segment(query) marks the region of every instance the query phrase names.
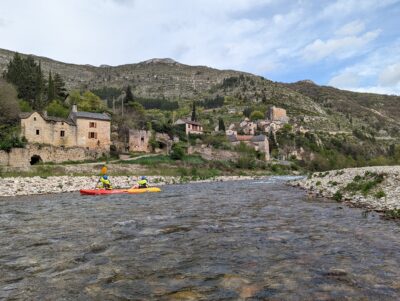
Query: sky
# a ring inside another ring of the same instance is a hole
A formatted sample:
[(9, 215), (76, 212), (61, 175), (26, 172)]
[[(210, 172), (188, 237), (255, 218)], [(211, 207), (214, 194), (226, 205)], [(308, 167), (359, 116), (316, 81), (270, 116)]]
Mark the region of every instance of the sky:
[(0, 48), (47, 57), (69, 63), (99, 65), (117, 65), (135, 63), (153, 58), (171, 58), (181, 63), (192, 65), (203, 65), (220, 69), (231, 69), (253, 73), (275, 81), (290, 82), (307, 79), (321, 85), (328, 85), (348, 90), (400, 95), (400, 0), (209, 0), (4, 0), (0, 0)]

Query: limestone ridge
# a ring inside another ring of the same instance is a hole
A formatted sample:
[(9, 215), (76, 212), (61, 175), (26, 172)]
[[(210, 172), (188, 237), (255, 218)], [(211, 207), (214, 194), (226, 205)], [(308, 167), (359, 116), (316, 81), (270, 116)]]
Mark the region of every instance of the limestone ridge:
[[(204, 66), (191, 66), (177, 62), (170, 58), (155, 58), (135, 64), (129, 64), (117, 66), (102, 65), (99, 67), (88, 65), (69, 64), (43, 57), (34, 56), (35, 60), (40, 60), (43, 72), (51, 71), (61, 75), (66, 83), (67, 89), (96, 89), (106, 87), (122, 88), (130, 85), (135, 96), (146, 98), (155, 98), (176, 99), (184, 101), (200, 100), (218, 95), (227, 96), (232, 96), (242, 101), (241, 111), (245, 106), (251, 106), (262, 103), (275, 105), (286, 109), (295, 122), (306, 123), (306, 127), (329, 131), (350, 131), (354, 128), (369, 128), (374, 127), (383, 137), (387, 134), (397, 137), (400, 130), (400, 97), (367, 93), (359, 93), (341, 90), (330, 87), (320, 86), (309, 80), (305, 80), (290, 84), (274, 82), (252, 74), (233, 70), (220, 70)], [(7, 50), (0, 49), (0, 73), (5, 69), (14, 52)]]

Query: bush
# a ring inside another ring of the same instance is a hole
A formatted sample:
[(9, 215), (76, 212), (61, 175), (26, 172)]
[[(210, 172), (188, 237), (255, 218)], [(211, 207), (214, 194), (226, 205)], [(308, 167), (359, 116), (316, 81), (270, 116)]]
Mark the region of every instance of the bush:
[(343, 197), (342, 193), (338, 190), (338, 192), (337, 190), (333, 196), (333, 199), (338, 202), (341, 202)]
[(400, 209), (391, 209), (393, 210), (389, 210), (385, 211), (385, 217), (389, 219), (399, 219), (400, 217)]
[(352, 182), (349, 183), (345, 188), (346, 191), (355, 192), (360, 192), (364, 195), (366, 195), (374, 188), (379, 184), (383, 182), (386, 176), (386, 174), (382, 173), (378, 174), (376, 173), (372, 173), (367, 171), (363, 177), (359, 176), (355, 176)]
[(170, 158), (174, 160), (182, 160), (185, 155), (185, 148), (183, 144), (181, 143), (174, 143), (171, 150)]
[(47, 112), (49, 116), (53, 116), (63, 118), (67, 118), (69, 114), (69, 108), (68, 108), (61, 104), (61, 102), (57, 100), (53, 100), (46, 108)]
[(238, 168), (245, 169), (254, 169), (256, 165), (256, 162), (254, 157), (243, 155), (242, 155), (237, 159), (236, 163), (236, 167)]
[(263, 113), (260, 111), (254, 111), (250, 114), (250, 118), (252, 121), (264, 119), (265, 118)]
[(379, 199), (385, 197), (386, 197), (386, 193), (381, 189), (382, 190), (377, 191), (374, 196)]

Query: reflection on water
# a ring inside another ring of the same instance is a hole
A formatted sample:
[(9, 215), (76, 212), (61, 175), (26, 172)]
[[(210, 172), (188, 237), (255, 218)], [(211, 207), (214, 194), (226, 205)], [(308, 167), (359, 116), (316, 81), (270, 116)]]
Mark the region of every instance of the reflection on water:
[(252, 181), (175, 185), (164, 187), (162, 193), (139, 195), (84, 196), (71, 194), (0, 199), (0, 299), (19, 300), (400, 300), (400, 228), (397, 222), (381, 220), (376, 213), (362, 214), (362, 210), (349, 208), (321, 199), (307, 199), (303, 191), (286, 186), (280, 177), (265, 181)]

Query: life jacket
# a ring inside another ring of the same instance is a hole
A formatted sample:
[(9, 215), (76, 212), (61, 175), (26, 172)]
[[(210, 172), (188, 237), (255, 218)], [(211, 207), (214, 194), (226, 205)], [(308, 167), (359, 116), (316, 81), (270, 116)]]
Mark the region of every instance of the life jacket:
[(112, 187), (111, 188), (111, 183), (109, 179), (107, 179), (107, 180), (102, 177), (100, 178), (100, 182), (101, 182), (103, 187), (107, 189), (111, 189)]
[(148, 186), (148, 184), (147, 179), (142, 179), (144, 180), (139, 180), (138, 182), (139, 188), (147, 188)]

